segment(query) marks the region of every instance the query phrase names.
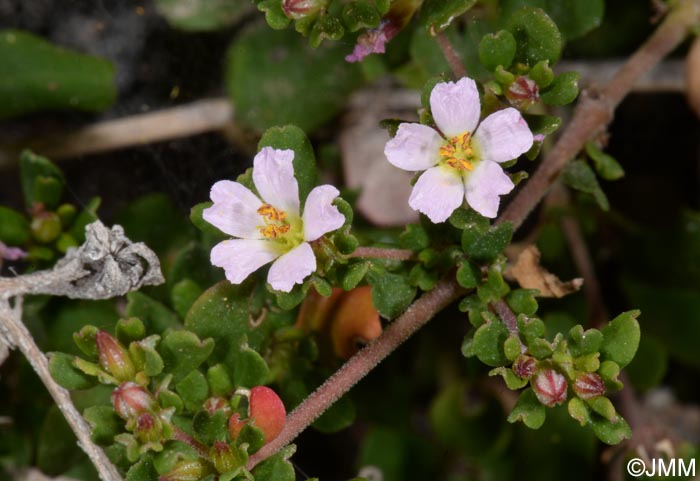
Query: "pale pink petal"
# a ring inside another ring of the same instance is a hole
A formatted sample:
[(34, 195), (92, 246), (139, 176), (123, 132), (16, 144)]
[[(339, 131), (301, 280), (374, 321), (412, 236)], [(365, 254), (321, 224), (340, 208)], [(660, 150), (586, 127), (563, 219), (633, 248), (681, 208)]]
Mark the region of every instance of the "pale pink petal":
[(236, 182), (228, 181), (219, 181), (212, 186), (210, 197), (215, 204), (201, 212), (204, 220), (213, 225), (225, 233), (233, 236), (250, 239), (256, 239), (263, 238), (258, 229), (262, 225), (261, 216), (256, 212), (262, 204), (261, 200), (246, 187)]
[(437, 164), (439, 160), (439, 149), (444, 141), (437, 131), (427, 126), (415, 123), (401, 123), (394, 138), (387, 142), (384, 152), (389, 162), (398, 168), (409, 171), (418, 171), (425, 170)]
[(302, 281), (316, 270), (316, 259), (312, 249), (309, 243), (304, 242), (282, 256), (273, 263), (268, 274), (268, 283), (276, 290), (286, 292), (291, 291), (294, 285), (304, 282)]
[(1, 240), (0, 243), (0, 265), (2, 259), (13, 261), (19, 260), (24, 258), (28, 255), (25, 251), (20, 248), (16, 247), (9, 247), (5, 245)]
[(224, 268), (226, 277), (232, 284), (238, 284), (242, 282), (252, 273), (264, 265), (279, 257), (280, 253), (277, 249), (274, 242), (263, 240), (234, 239), (222, 241), (212, 248), (210, 260), (213, 265)]
[(510, 178), (497, 163), (489, 161), (482, 161), (476, 163), (473, 171), (468, 174), (465, 179), (465, 185), (466, 199), (469, 206), (482, 215), (489, 218), (496, 218), (500, 201), (500, 196), (508, 193), (513, 189), (514, 185)]
[(289, 150), (280, 150), (265, 146), (254, 158), (253, 175), (253, 181), (262, 199), (270, 205), (287, 213), (298, 215), (299, 211), (299, 195), (298, 184), (294, 174), (293, 160), (295, 151)]
[(477, 125), (481, 110), (479, 95), (475, 81), (469, 78), (465, 77), (456, 82), (445, 82), (436, 84), (431, 93), (430, 100), (431, 112), (438, 128), (449, 138), (468, 132), (473, 132)]
[(414, 186), (409, 199), (409, 205), (414, 209), (424, 214), (434, 223), (444, 222), (462, 203), (464, 198), (464, 187), (461, 177), (458, 172), (446, 167), (433, 167), (422, 174)]
[(479, 151), (481, 159), (498, 162), (503, 162), (511, 160), (526, 152), (533, 146), (533, 136), (526, 122), (518, 110), (510, 107), (502, 110), (495, 112), (482, 121), (474, 135), (474, 141)]
[(345, 218), (332, 203), (335, 198), (340, 194), (337, 188), (330, 185), (316, 186), (309, 194), (306, 200), (303, 214), (304, 232), (304, 239), (309, 242), (317, 239), (323, 235), (339, 228), (344, 224)]

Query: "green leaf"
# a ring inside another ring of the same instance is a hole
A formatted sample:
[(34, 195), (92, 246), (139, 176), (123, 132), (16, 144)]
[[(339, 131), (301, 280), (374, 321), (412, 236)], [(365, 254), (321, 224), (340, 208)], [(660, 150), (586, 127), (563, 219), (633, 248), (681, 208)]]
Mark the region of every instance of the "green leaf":
[(505, 300), (509, 307), (513, 310), (515, 314), (524, 314), (527, 316), (534, 316), (538, 309), (538, 304), (536, 298), (536, 293), (539, 291), (532, 289), (517, 289), (512, 291), (506, 296)]
[(277, 149), (289, 149), (294, 151), (294, 155), (293, 164), (295, 177), (299, 185), (299, 193), (301, 205), (303, 204), (310, 191), (316, 186), (317, 180), (317, 173), (315, 155), (311, 144), (303, 130), (293, 125), (288, 125), (283, 127), (276, 127), (268, 129), (263, 135), (258, 145), (259, 150), (268, 146)]
[(603, 396), (597, 396), (586, 400), (586, 402), (591, 409), (596, 413), (602, 416), (608, 420), (612, 422), (616, 421), (618, 416), (616, 412), (615, 408), (611, 401), (607, 397)]
[(554, 65), (559, 58), (562, 48), (562, 38), (557, 26), (543, 9), (526, 6), (514, 12), (508, 20), (507, 27), (517, 41), (516, 61), (532, 66), (543, 60), (549, 61), (549, 65)]
[(478, 262), (491, 262), (501, 253), (510, 242), (513, 232), (513, 228), (511, 223), (505, 222), (490, 228), (487, 232), (483, 233), (480, 229), (469, 226), (463, 230), (461, 242), (462, 248), (467, 255), (472, 259)]
[(60, 474), (78, 462), (82, 454), (75, 441), (75, 436), (56, 405), (52, 405), (40, 420), (40, 426), (33, 463), (45, 473), (52, 476)]
[(252, 349), (246, 344), (241, 346), (239, 355), (233, 371), (234, 383), (237, 387), (245, 387), (250, 388), (266, 384), (270, 375), (269, 367), (261, 355), (256, 351)]
[(525, 113), (523, 116), (533, 134), (549, 135), (555, 132), (561, 125), (561, 118), (554, 116), (530, 114)]
[(602, 329), (603, 341), (600, 350), (602, 360), (610, 360), (616, 363), (622, 368), (631, 362), (635, 355), (639, 345), (640, 339), (640, 327), (636, 318), (640, 315), (640, 311), (636, 310), (632, 310), (619, 315)]
[(586, 425), (590, 420), (590, 415), (589, 410), (585, 402), (581, 399), (577, 397), (572, 397), (567, 404), (567, 408), (568, 412), (571, 417), (579, 422), (581, 426)]
[(88, 202), (83, 210), (78, 215), (69, 232), (78, 245), (84, 243), (85, 239), (85, 227), (89, 224), (97, 220), (98, 220), (97, 211), (101, 203), (101, 199), (98, 197), (93, 197)]
[(489, 70), (494, 70), (499, 66), (506, 68), (510, 66), (515, 56), (517, 46), (516, 41), (512, 34), (506, 30), (501, 30), (497, 32), (485, 35), (482, 39), (479, 45), (479, 58), (482, 64)]
[(114, 437), (123, 431), (123, 422), (119, 417), (111, 406), (102, 405), (100, 406), (90, 406), (83, 412), (83, 416), (89, 424), (91, 428), (91, 438), (96, 443), (105, 446), (114, 442)]
[(399, 242), (402, 248), (420, 251), (430, 246), (430, 238), (425, 228), (418, 224), (408, 224), (399, 237)]
[(615, 422), (612, 422), (600, 416), (591, 416), (590, 425), (595, 435), (603, 442), (609, 445), (615, 445), (626, 439), (630, 439), (632, 434), (630, 427), (622, 417), (618, 416)]
[(295, 471), (294, 466), (288, 461), (297, 449), (294, 445), (289, 445), (256, 466), (252, 471), (256, 481), (295, 481)]
[(505, 365), (509, 362), (504, 351), (504, 344), (509, 335), (509, 332), (505, 325), (493, 316), (486, 312), (484, 316), (488, 321), (479, 327), (474, 335), (472, 348), (478, 359), (487, 365), (493, 367)]
[(154, 467), (151, 458), (145, 457), (141, 459), (128, 470), (125, 481), (158, 481), (159, 477), (157, 472)]
[(197, 411), (209, 396), (209, 388), (205, 376), (198, 370), (192, 370), (180, 380), (175, 385), (177, 392), (180, 397), (184, 402), (187, 409), (191, 411)]
[(29, 222), (21, 213), (6, 207), (0, 206), (0, 241), (4, 243), (8, 246), (23, 246), (29, 241), (31, 234)]
[(456, 274), (456, 279), (459, 284), (466, 289), (475, 288), (479, 283), (481, 279), (481, 272), (479, 268), (465, 259), (464, 261), (460, 262)]
[(129, 352), (132, 358), (137, 365), (139, 370), (143, 370), (147, 376), (153, 377), (158, 375), (164, 370), (164, 361), (155, 348), (161, 337), (157, 335), (153, 335), (139, 341), (132, 342), (129, 346)]
[(277, 30), (286, 28), (292, 20), (288, 17), (287, 17), (282, 8), (282, 0), (263, 0), (258, 3), (257, 6), (260, 11), (264, 12), (266, 21), (271, 28)]
[(393, 319), (397, 317), (405, 311), (415, 297), (416, 293), (416, 288), (410, 284), (406, 276), (385, 272), (370, 271), (367, 276), (368, 281), (372, 288), (371, 292), (373, 304), (382, 317), (389, 319)]
[(431, 34), (436, 35), (449, 27), (453, 20), (465, 13), (476, 4), (476, 0), (425, 0), (421, 8), (421, 16), (422, 22)]
[(207, 360), (214, 350), (214, 340), (209, 338), (202, 341), (195, 333), (185, 330), (167, 331), (164, 335), (159, 347), (159, 350), (167, 368), (168, 372), (172, 373), (175, 381), (180, 379), (194, 369), (197, 369), (203, 362)]
[(578, 159), (568, 163), (562, 174), (562, 180), (568, 185), (577, 190), (593, 195), (600, 208), (605, 211), (609, 210), (609, 202), (604, 192), (603, 192), (593, 171), (585, 161)]
[(507, 387), (512, 390), (517, 390), (522, 388), (528, 383), (528, 379), (522, 379), (517, 376), (510, 368), (503, 367), (499, 367), (489, 371), (489, 376), (501, 375), (505, 382)]
[(574, 101), (579, 93), (578, 81), (581, 75), (576, 72), (566, 72), (557, 75), (549, 86), (540, 92), (540, 97), (546, 105), (563, 106)]
[(569, 332), (568, 346), (572, 356), (576, 357), (586, 355), (592, 354), (598, 351), (603, 341), (603, 333), (596, 329), (591, 329), (584, 331), (582, 325), (575, 325)]
[(550, 66), (548, 60), (538, 62), (535, 66), (533, 66), (528, 74), (531, 79), (535, 81), (539, 89), (543, 89), (547, 87), (551, 84), (554, 79), (554, 73)]
[(667, 350), (664, 345), (646, 331), (645, 335), (641, 337), (638, 351), (633, 361), (626, 367), (626, 371), (632, 383), (638, 390), (645, 391), (655, 387), (660, 384), (666, 374), (669, 362)]
[(171, 303), (174, 309), (181, 318), (185, 318), (187, 313), (191, 307), (203, 292), (201, 287), (196, 282), (186, 277), (174, 285), (170, 294)]
[(130, 317), (136, 317), (142, 320), (146, 327), (147, 332), (162, 332), (169, 328), (173, 328), (181, 326), (180, 321), (176, 314), (161, 303), (145, 294), (141, 292), (135, 291), (127, 294), (127, 300), (126, 315)]
[(254, 425), (248, 423), (245, 424), (235, 441), (237, 446), (241, 446), (244, 442), (248, 444), (247, 452), (250, 454), (257, 452), (265, 443), (265, 435), (263, 431)]
[(553, 18), (561, 32), (567, 40), (571, 40), (580, 37), (584, 35), (601, 24), (605, 9), (604, 0), (548, 0), (545, 8), (551, 17)]
[(251, 2), (244, 2), (213, 0), (155, 0), (156, 8), (159, 14), (164, 16), (170, 25), (181, 30), (195, 32), (217, 30), (233, 24), (251, 10)]
[(534, 392), (531, 388), (526, 388), (520, 395), (513, 409), (507, 418), (509, 423), (513, 423), (517, 421), (522, 421), (528, 427), (532, 429), (539, 429), (545, 421), (546, 415), (545, 407), (538, 401)]
[(375, 5), (365, 0), (359, 0), (346, 4), (342, 12), (343, 20), (349, 32), (354, 32), (363, 29), (372, 29), (378, 27), (381, 20), (381, 16)]
[(63, 173), (58, 167), (45, 157), (39, 156), (28, 150), (24, 150), (20, 156), (20, 179), (25, 200), (25, 206), (30, 207), (37, 203), (41, 203), (49, 210), (56, 208), (61, 198), (65, 181)]
[(213, 395), (220, 396), (224, 396), (233, 390), (234, 385), (229, 375), (228, 370), (223, 364), (217, 364), (207, 369), (207, 380)]
[(114, 69), (111, 63), (101, 58), (81, 54), (58, 47), (32, 34), (17, 30), (5, 30), (0, 33), (0, 118), (7, 118), (42, 110), (54, 110), (73, 109), (89, 111), (100, 111), (106, 109), (113, 103), (116, 96), (116, 90), (114, 82)]
[(594, 142), (588, 142), (586, 145), (586, 152), (593, 161), (594, 167), (599, 175), (604, 179), (610, 181), (619, 179), (625, 175), (624, 170), (614, 158), (600, 150)]
[(371, 265), (369, 261), (359, 261), (361, 262), (354, 263), (350, 265), (342, 279), (341, 285), (344, 290), (351, 290), (358, 286), (361, 281), (363, 280)]
[(59, 352), (49, 353), (49, 371), (56, 382), (63, 387), (69, 390), (73, 390), (86, 389), (95, 385), (95, 378), (87, 375), (78, 369), (73, 364), (74, 356)]
[(145, 337), (145, 327), (143, 323), (139, 318), (132, 317), (125, 319), (121, 319), (116, 323), (115, 332), (117, 338), (122, 344), (127, 345), (131, 342), (139, 340)]
[(236, 108), (238, 120), (260, 131), (276, 125), (295, 124), (305, 131), (313, 131), (336, 116), (344, 106), (350, 93), (362, 83), (361, 67), (343, 61), (348, 47), (338, 44), (328, 45), (309, 51), (301, 37), (291, 30), (272, 32), (264, 27), (247, 30), (232, 45), (228, 53), (226, 71), (227, 90)]

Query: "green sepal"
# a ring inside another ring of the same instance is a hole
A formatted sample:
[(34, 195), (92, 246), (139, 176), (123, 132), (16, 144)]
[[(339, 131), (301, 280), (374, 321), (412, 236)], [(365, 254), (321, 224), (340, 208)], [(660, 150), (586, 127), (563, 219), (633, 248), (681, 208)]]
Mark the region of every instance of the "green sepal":
[(544, 406), (538, 400), (534, 392), (531, 388), (526, 388), (520, 395), (513, 409), (507, 418), (508, 422), (513, 423), (517, 421), (522, 421), (528, 427), (532, 429), (539, 429), (544, 423), (546, 416), (546, 411)]

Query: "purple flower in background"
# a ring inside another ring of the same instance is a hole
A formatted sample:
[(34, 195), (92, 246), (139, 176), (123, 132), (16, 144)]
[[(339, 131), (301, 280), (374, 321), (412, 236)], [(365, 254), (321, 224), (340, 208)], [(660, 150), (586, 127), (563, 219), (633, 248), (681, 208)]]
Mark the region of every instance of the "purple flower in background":
[(27, 257), (27, 253), (23, 250), (17, 247), (9, 247), (5, 245), (1, 240), (0, 242), (0, 265), (2, 262), (2, 260), (16, 261)]
[(253, 272), (264, 265), (272, 262), (267, 279), (273, 289), (287, 292), (316, 270), (316, 259), (310, 243), (325, 234), (341, 227), (346, 219), (332, 203), (340, 192), (330, 184), (316, 187), (308, 194), (302, 215), (300, 212), (299, 190), (293, 167), (294, 152), (290, 150), (281, 150), (265, 147), (254, 157), (253, 182), (261, 198), (240, 183), (225, 180), (215, 183), (211, 190), (211, 199), (214, 204), (203, 211), (203, 218), (222, 231), (236, 238), (220, 242), (211, 251), (211, 261), (213, 265), (224, 268), (227, 279), (234, 284), (240, 284)]
[(345, 57), (346, 61), (352, 63), (361, 61), (368, 55), (375, 53), (385, 54), (385, 45), (390, 40), (400, 31), (391, 20), (384, 20), (378, 28), (366, 31), (358, 37), (356, 46), (351, 54)]
[(438, 83), (431, 92), (430, 101), (432, 115), (439, 131), (424, 125), (413, 123), (401, 123), (395, 137), (386, 144), (385, 155), (392, 165), (408, 171), (425, 171), (418, 179), (409, 198), (409, 205), (436, 223), (443, 222), (466, 200), (470, 207), (485, 217), (494, 218), (497, 214), (501, 196), (510, 192), (515, 185), (499, 164), (511, 160), (528, 151), (533, 143), (533, 135), (519, 111), (513, 108), (507, 108), (493, 113), (479, 123), (481, 109), (478, 91), (474, 80), (465, 77), (456, 82)]

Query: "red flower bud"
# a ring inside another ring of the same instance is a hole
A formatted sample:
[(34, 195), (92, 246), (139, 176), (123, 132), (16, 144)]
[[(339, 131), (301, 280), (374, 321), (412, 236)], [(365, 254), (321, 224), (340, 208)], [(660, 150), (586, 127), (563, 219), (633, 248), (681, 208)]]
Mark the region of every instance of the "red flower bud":
[(111, 398), (114, 409), (121, 418), (127, 420), (145, 412), (153, 410), (156, 405), (155, 400), (149, 392), (141, 386), (133, 382), (125, 382), (112, 392)]
[(286, 419), (286, 411), (283, 403), (276, 393), (271, 389), (265, 386), (258, 386), (251, 389), (249, 401), (249, 414), (255, 425), (264, 432), (266, 444), (276, 438), (283, 429)]
[(144, 412), (138, 416), (133, 431), (141, 443), (145, 444), (151, 442), (157, 442), (161, 440), (162, 436), (162, 423), (157, 416), (149, 412)]
[(535, 81), (525, 76), (518, 76), (512, 84), (508, 88), (505, 93), (506, 97), (510, 102), (514, 106), (521, 109), (526, 109), (539, 99), (539, 92), (538, 87)]
[(552, 407), (556, 405), (561, 404), (567, 400), (567, 382), (564, 376), (560, 373), (551, 369), (539, 371), (531, 382), (534, 391), (540, 403), (548, 407)]
[(576, 379), (573, 388), (574, 392), (582, 399), (588, 399), (605, 394), (605, 385), (602, 379), (598, 374), (592, 373), (585, 373), (576, 377)]
[(133, 379), (136, 373), (135, 368), (127, 350), (123, 347), (119, 341), (108, 333), (100, 330), (96, 334), (95, 338), (98, 351), (100, 366), (120, 382), (129, 381)]
[(210, 416), (214, 414), (219, 411), (224, 411), (228, 415), (231, 411), (231, 407), (229, 403), (225, 398), (216, 396), (215, 397), (211, 397), (205, 401), (204, 406), (203, 406)]
[(520, 355), (514, 362), (512, 367), (513, 371), (519, 378), (524, 379), (529, 379), (535, 371), (537, 366), (537, 362), (533, 357), (525, 355)]

